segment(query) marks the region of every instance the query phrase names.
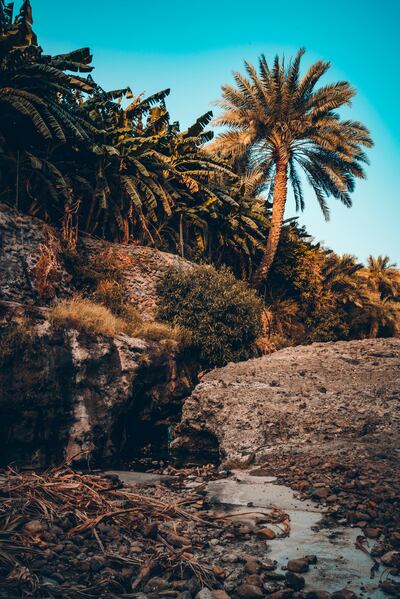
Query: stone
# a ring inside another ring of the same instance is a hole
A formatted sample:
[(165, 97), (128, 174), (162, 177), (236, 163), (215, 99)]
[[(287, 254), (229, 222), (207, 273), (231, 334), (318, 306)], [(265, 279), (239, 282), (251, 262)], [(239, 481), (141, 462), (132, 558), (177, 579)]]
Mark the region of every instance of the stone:
[(357, 595), (352, 591), (347, 589), (343, 589), (336, 592), (335, 592), (331, 595), (331, 599), (358, 599)]
[(143, 589), (145, 593), (159, 593), (169, 588), (169, 583), (164, 578), (158, 577), (153, 577), (145, 584), (144, 589)]
[(157, 538), (158, 530), (158, 526), (157, 522), (153, 522), (149, 521), (144, 524), (142, 528), (142, 532), (143, 536), (147, 538), (155, 539)]
[[(333, 437), (352, 448), (357, 433), (373, 401), (375, 418), (385, 427), (385, 439), (392, 436), (394, 447), (398, 436), (397, 416), (394, 402), (390, 400), (397, 389), (400, 372), (400, 339), (367, 339), (359, 341), (316, 343), (311, 345), (286, 348), (254, 360), (228, 365), (205, 374), (190, 397), (185, 400), (182, 414), (180, 451), (191, 448), (196, 441), (196, 430), (215, 435), (220, 447), (220, 453), (224, 458), (223, 467), (230, 468), (240, 462), (245, 451), (256, 454), (255, 462), (261, 465), (266, 458), (274, 462), (270, 449), (264, 451), (266, 431), (265, 414), (268, 414), (268, 446), (272, 447), (289, 439), (292, 447), (317, 447)], [(320, 478), (312, 476), (309, 481), (311, 488), (317, 490), (313, 482), (323, 484), (315, 498), (325, 499), (336, 493), (336, 489)], [(343, 462), (342, 458), (335, 449), (331, 462)], [(379, 350), (388, 356), (377, 361), (373, 355)], [(304, 482), (313, 471), (299, 474), (299, 480)], [(336, 391), (322, 394), (317, 390), (322, 386)], [(280, 387), (271, 387), (270, 382), (279, 376)], [(299, 363), (304, 371), (304, 376), (299, 376)], [(260, 396), (262, 388), (262, 410), (260, 414)], [(355, 369), (353, 359), (359, 360)], [(352, 418), (345, 418), (351, 412)], [(274, 474), (273, 466), (269, 474)]]
[(260, 587), (250, 584), (242, 584), (236, 589), (237, 593), (241, 598), (246, 599), (258, 599), (264, 597), (263, 592)]
[(398, 551), (393, 550), (386, 553), (380, 558), (382, 563), (386, 566), (393, 567), (400, 567), (400, 552)]
[(224, 578), (226, 574), (225, 575), (225, 570), (220, 566), (216, 564), (212, 566), (212, 570), (215, 575), (220, 578)]
[(259, 563), (255, 560), (250, 560), (246, 562), (244, 566), (246, 572), (250, 574), (256, 574), (260, 571), (260, 567)]
[(309, 591), (306, 595), (306, 599), (331, 599), (331, 593), (330, 593), (326, 591), (322, 591), (318, 590), (319, 591)]
[(31, 520), (24, 525), (24, 531), (28, 534), (33, 536), (38, 534), (42, 532), (43, 531), (45, 527), (43, 523), (39, 520), (37, 519), (33, 519), (35, 520)]
[(328, 497), (330, 493), (329, 489), (325, 488), (319, 488), (312, 492), (312, 497), (313, 499), (324, 500)]
[(213, 599), (213, 595), (211, 591), (208, 588), (204, 587), (196, 594), (195, 599)]
[(388, 579), (380, 583), (380, 589), (386, 594), (393, 597), (400, 597), (400, 583), (396, 582), (396, 581)]
[(308, 560), (303, 558), (304, 559), (293, 559), (288, 561), (287, 566), (287, 570), (291, 572), (298, 573), (304, 573), (308, 571), (309, 569), (309, 564)]
[(272, 540), (276, 538), (276, 534), (271, 528), (267, 527), (266, 527), (256, 531), (257, 536), (268, 540)]
[(373, 539), (375, 539), (379, 538), (381, 534), (381, 530), (377, 528), (366, 527), (364, 531), (366, 537)]
[(285, 590), (281, 590), (274, 592), (270, 595), (269, 595), (268, 599), (291, 599), (293, 596), (293, 591), (288, 589), (283, 589)]
[(174, 533), (169, 533), (166, 537), (166, 539), (171, 546), (176, 547), (191, 546), (191, 540), (187, 537), (178, 535)]
[(262, 588), (263, 583), (262, 579), (259, 575), (255, 574), (252, 574), (245, 577), (245, 583), (249, 585), (253, 585)]
[(293, 590), (298, 591), (304, 588), (305, 584), (305, 580), (304, 577), (298, 575), (293, 572), (289, 571), (285, 574), (285, 578), (287, 585), (293, 589)]
[(213, 590), (212, 593), (213, 599), (231, 599), (229, 595), (223, 590)]

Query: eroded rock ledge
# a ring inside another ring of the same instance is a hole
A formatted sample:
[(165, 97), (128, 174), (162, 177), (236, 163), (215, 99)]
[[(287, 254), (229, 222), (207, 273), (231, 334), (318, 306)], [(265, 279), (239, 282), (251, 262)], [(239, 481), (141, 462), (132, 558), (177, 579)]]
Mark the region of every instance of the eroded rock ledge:
[[(11, 305), (6, 308), (4, 301), (1, 307), (3, 321), (8, 318), (14, 323), (29, 315), (31, 339), (21, 343), (18, 352), (2, 358), (0, 373), (0, 467), (12, 463), (26, 467), (42, 468), (54, 464), (84, 462), (92, 466), (122, 463), (146, 442), (145, 434), (157, 444), (157, 434), (166, 434), (166, 424), (170, 417), (178, 414), (183, 400), (194, 386), (196, 368), (183, 359), (178, 350), (174, 351), (162, 342), (151, 343), (122, 334), (111, 337), (91, 335), (71, 329), (55, 330), (46, 318), (46, 310), (29, 310), (25, 306)], [(164, 427), (157, 425), (160, 420)]]
[(245, 465), (260, 463), (283, 447), (307, 450), (307, 447), (321, 445), (321, 451), (331, 451), (332, 444), (344, 444), (350, 452), (353, 444), (360, 442), (377, 444), (384, 439), (387, 451), (398, 443), (400, 427), (400, 339), (377, 339), (358, 341), (314, 344), (285, 349), (268, 356), (227, 366), (208, 373), (185, 402), (179, 436), (173, 442), (173, 448), (177, 453), (195, 451), (200, 439), (209, 439), (218, 444), (221, 458), (226, 465)]

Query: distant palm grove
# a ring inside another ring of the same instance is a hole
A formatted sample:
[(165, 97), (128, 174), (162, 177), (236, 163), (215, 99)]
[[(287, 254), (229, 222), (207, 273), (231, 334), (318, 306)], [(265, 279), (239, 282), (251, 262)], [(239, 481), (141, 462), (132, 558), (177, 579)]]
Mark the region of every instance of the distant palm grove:
[(314, 242), (296, 219), (284, 220), (286, 201), (295, 201), (297, 210), (304, 210), (304, 187), (309, 188), (328, 219), (330, 200), (338, 200), (350, 208), (356, 179), (365, 177), (366, 151), (372, 144), (370, 133), (361, 122), (343, 119), (336, 110), (349, 103), (356, 91), (344, 80), (321, 86), (319, 80), (330, 69), (328, 62), (318, 61), (305, 72), (301, 71), (302, 48), (290, 62), (276, 57), (271, 65), (262, 55), (257, 68), (245, 61), (245, 74), (234, 73), (234, 85), (223, 85), (220, 109), (214, 121), (222, 132), (216, 138), (207, 127), (214, 117), (210, 111), (199, 117), (188, 129), (182, 131), (178, 122), (171, 122), (166, 103), (170, 89), (163, 90), (148, 97), (134, 96), (129, 87), (106, 92), (92, 77), (92, 57), (87, 47), (53, 57), (44, 53), (33, 30), (32, 12), (29, 0), (24, 0), (18, 14), (13, 16), (13, 5), (0, 0), (0, 201), (43, 220), (61, 230), (66, 252), (78, 252), (80, 235), (87, 234), (118, 243), (134, 243), (176, 253), (189, 260), (227, 268), (258, 291), (264, 302), (264, 335), (275, 348), (295, 343), (395, 335), (400, 329), (400, 273), (387, 257), (370, 257), (364, 266), (350, 255), (340, 256)]

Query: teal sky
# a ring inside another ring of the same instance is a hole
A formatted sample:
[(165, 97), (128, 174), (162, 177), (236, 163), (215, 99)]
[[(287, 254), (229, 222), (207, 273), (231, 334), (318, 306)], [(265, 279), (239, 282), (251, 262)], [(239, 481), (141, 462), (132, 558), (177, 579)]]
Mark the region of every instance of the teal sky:
[[(306, 209), (299, 219), (314, 237), (340, 253), (349, 252), (364, 260), (370, 254), (386, 254), (400, 264), (399, 205), (400, 173), (400, 120), (398, 114), (400, 87), (399, 59), (400, 53), (400, 0), (337, 0), (333, 3), (320, 0), (287, 0), (283, 3), (255, 0), (153, 1), (121, 0), (32, 0), (35, 28), (45, 52), (62, 52), (89, 45), (94, 55), (95, 79), (107, 89), (130, 85), (134, 92), (150, 94), (168, 87), (172, 88), (168, 106), (172, 118), (185, 127), (210, 108), (212, 101), (219, 97), (221, 84), (231, 80), (233, 70), (242, 70), (243, 58), (255, 62), (262, 51), (269, 59), (277, 52), (289, 57), (301, 46), (308, 48), (303, 67), (320, 58), (331, 61), (332, 68), (324, 80), (346, 79), (359, 90), (348, 116), (364, 122), (371, 130), (376, 145), (370, 153), (371, 164), (367, 169), (368, 180), (358, 182), (353, 198), (354, 206), (350, 210), (331, 199), (331, 222), (325, 223), (311, 190), (306, 190)], [(289, 197), (287, 216), (294, 215), (294, 201)]]

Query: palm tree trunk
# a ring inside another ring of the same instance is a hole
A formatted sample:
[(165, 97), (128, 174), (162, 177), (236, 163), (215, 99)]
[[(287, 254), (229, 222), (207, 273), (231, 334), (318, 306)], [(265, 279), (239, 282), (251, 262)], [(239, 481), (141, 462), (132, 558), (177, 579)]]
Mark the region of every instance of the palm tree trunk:
[(263, 257), (259, 266), (252, 279), (252, 287), (259, 288), (266, 280), (270, 269), (273, 263), (279, 242), (283, 220), (287, 194), (287, 158), (278, 158), (274, 183), (274, 191), (271, 224), (269, 229), (267, 241)]

